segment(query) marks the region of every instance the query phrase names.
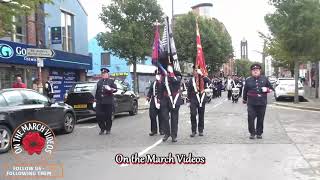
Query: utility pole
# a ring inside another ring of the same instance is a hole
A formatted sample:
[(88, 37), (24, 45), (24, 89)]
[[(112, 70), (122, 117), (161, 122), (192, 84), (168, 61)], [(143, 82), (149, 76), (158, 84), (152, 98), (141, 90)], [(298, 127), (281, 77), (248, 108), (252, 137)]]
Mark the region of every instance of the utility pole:
[(172, 18), (173, 20), (174, 12), (174, 0), (172, 0)]
[(264, 40), (263, 50), (262, 55), (262, 60), (264, 71), (265, 75), (266, 73), (266, 61), (265, 63), (266, 55), (266, 40)]

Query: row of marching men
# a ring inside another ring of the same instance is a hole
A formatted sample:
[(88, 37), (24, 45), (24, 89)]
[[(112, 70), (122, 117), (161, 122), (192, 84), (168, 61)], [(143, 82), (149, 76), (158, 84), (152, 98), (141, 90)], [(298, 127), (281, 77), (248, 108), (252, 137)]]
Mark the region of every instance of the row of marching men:
[[(151, 122), (151, 131), (149, 135), (153, 136), (159, 133), (164, 136), (162, 141), (167, 141), (170, 136), (173, 142), (177, 142), (178, 130), (179, 115), (179, 111), (180, 107), (183, 103), (180, 90), (182, 77), (181, 73), (173, 70), (172, 66), (169, 65), (167, 69), (167, 73), (165, 74), (158, 71), (155, 72), (155, 81), (151, 83), (147, 97), (150, 104), (149, 110), (149, 114)], [(191, 133), (190, 137), (195, 137), (198, 131), (199, 136), (203, 136), (204, 128), (204, 118), (206, 99), (205, 91), (204, 90), (206, 85), (210, 83), (210, 79), (203, 75), (202, 71), (196, 67), (194, 67), (193, 77), (189, 80), (186, 86), (187, 88), (187, 104), (190, 108), (191, 120)]]

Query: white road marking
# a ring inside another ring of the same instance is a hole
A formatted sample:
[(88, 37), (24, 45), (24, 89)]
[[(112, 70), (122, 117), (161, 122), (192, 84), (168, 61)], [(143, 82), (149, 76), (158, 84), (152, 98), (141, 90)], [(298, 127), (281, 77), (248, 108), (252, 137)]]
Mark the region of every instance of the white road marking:
[[(137, 154), (140, 156), (141, 156), (157, 146), (163, 142), (161, 138), (160, 140), (159, 140), (152, 145), (148, 147), (142, 151)], [(222, 103), (228, 100), (226, 99), (222, 101), (221, 101), (213, 106), (213, 108), (215, 108), (222, 104), (224, 104)], [(125, 167), (129, 166), (129, 164), (121, 164), (120, 167)], [(189, 120), (188, 122), (190, 122)]]
[(95, 126), (80, 126), (75, 128), (78, 128), (89, 129), (97, 127), (97, 125), (93, 125)]
[[(152, 145), (148, 147), (142, 151), (138, 153), (138, 156), (141, 156), (149, 151), (155, 147), (163, 142), (161, 138), (160, 140), (159, 140), (155, 143)], [(120, 167), (126, 167), (130, 165), (127, 164), (121, 164)]]
[(268, 105), (268, 107), (276, 108), (283, 109), (292, 110), (297, 111), (312, 112), (320, 113), (320, 111), (316, 111), (303, 109), (293, 108), (289, 107), (285, 107), (274, 105)]

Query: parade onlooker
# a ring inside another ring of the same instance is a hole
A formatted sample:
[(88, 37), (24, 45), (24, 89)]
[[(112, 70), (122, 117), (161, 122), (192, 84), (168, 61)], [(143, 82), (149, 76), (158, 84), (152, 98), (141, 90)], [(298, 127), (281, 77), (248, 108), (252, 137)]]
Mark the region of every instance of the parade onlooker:
[(22, 79), (21, 75), (16, 75), (16, 83), (15, 81), (12, 85), (12, 88), (27, 88), (26, 84), (22, 82)]
[(32, 89), (36, 91), (40, 90), (39, 89), (39, 79), (37, 78), (33, 80)]

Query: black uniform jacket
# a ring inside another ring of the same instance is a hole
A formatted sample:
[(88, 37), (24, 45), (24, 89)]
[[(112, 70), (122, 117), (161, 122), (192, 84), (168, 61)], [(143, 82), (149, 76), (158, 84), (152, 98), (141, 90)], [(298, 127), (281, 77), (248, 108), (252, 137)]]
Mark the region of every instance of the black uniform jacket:
[(155, 103), (154, 101), (156, 96), (157, 101), (159, 101), (158, 103), (160, 103), (160, 90), (162, 88), (163, 84), (163, 82), (159, 81), (153, 81), (150, 85), (150, 86), (147, 96), (150, 100), (150, 106), (151, 108), (155, 108)]
[[(178, 77), (167, 77), (168, 79), (169, 88), (171, 92), (172, 100), (175, 101), (175, 106), (177, 107), (184, 103), (183, 102), (180, 93), (181, 81), (181, 77), (177, 76)], [(162, 85), (160, 89), (159, 87), (160, 93), (160, 103), (162, 107), (165, 106), (167, 106), (169, 103), (169, 107), (171, 108), (173, 107), (169, 95), (165, 81), (165, 78), (162, 79)]]
[[(113, 79), (107, 78), (109, 79), (100, 79), (97, 84), (96, 94), (95, 97), (98, 105), (99, 104), (113, 104), (114, 102), (114, 97), (113, 93), (117, 91), (117, 86), (115, 84)], [(115, 90), (108, 90), (104, 87), (107, 85), (108, 85), (112, 88)]]
[(257, 77), (257, 78), (252, 76), (246, 79), (243, 94), (243, 99), (245, 102), (246, 100), (248, 105), (267, 105), (267, 94), (266, 92), (262, 92), (262, 87), (266, 87), (270, 89), (274, 90), (274, 89), (268, 79), (264, 76)]
[[(199, 105), (199, 102), (197, 98), (196, 94), (199, 93), (199, 97), (201, 98), (202, 94), (200, 97), (200, 92), (197, 92), (195, 90), (196, 85), (194, 83), (195, 81), (193, 76), (189, 81), (187, 88), (187, 94), (188, 100), (190, 103)], [(210, 79), (207, 77), (202, 77), (204, 81), (204, 84), (205, 86), (210, 83)], [(205, 95), (203, 102), (203, 104), (207, 102), (207, 99)], [(204, 87), (207, 88), (209, 87)]]

